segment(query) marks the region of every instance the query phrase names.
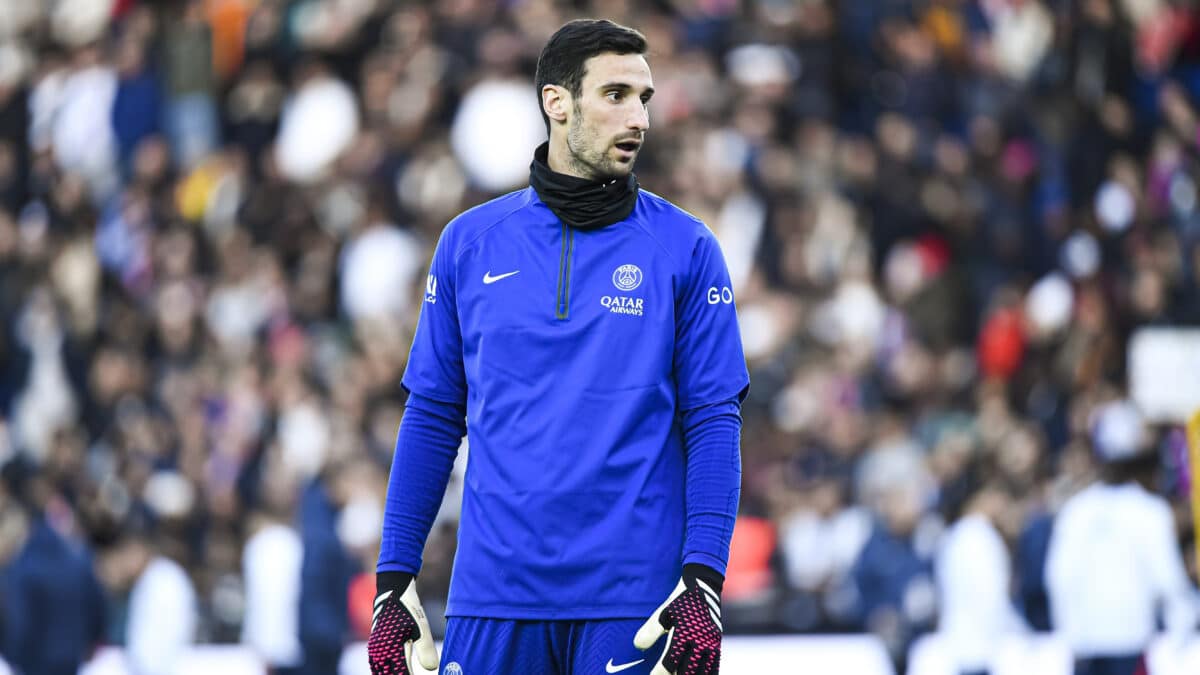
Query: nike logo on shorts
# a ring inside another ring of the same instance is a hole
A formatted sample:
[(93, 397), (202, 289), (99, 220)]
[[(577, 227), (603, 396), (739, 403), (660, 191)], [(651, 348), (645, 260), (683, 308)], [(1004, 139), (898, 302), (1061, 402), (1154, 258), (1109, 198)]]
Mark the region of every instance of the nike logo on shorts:
[(606, 673), (617, 673), (637, 665), (645, 661), (645, 659), (641, 659), (631, 662), (619, 665), (614, 665), (611, 657), (605, 667)]

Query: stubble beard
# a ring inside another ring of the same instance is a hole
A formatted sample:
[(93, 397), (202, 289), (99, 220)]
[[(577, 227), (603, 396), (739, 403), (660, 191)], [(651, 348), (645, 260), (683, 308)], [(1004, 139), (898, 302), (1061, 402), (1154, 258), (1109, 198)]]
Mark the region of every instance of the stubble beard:
[(581, 109), (576, 107), (568, 129), (566, 144), (568, 152), (567, 160), (575, 173), (594, 181), (605, 182), (628, 175), (632, 168), (632, 162), (627, 167), (606, 157), (607, 148), (589, 151), (591, 140), (583, 128)]

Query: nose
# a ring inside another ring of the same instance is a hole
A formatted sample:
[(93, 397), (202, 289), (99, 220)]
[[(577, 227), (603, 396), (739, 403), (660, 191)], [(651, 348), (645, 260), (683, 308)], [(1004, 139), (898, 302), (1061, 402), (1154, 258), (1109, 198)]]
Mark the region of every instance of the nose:
[(643, 132), (649, 128), (649, 116), (648, 107), (639, 100), (634, 98), (635, 102), (633, 108), (627, 120), (627, 128)]

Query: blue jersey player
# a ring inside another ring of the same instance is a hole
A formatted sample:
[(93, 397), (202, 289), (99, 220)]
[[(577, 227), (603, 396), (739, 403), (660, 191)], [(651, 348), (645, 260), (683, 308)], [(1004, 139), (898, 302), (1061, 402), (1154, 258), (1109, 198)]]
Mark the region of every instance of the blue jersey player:
[(536, 86), (550, 138), (533, 155), (530, 186), (466, 211), (447, 225), (436, 248), (403, 384), (410, 396), (397, 437), (383, 530), (369, 659), (375, 674), (408, 673), (413, 656), (426, 668), (438, 669), (438, 656), (414, 587), (423, 548), (463, 435), (468, 435), (469, 454), (441, 664), (443, 675), (587, 675), (598, 673), (705, 675), (718, 672), (721, 640), (720, 595), (740, 488), (740, 404), (749, 386), (728, 273), (717, 241), (704, 224), (655, 194), (640, 189), (631, 170), (649, 125), (647, 103), (654, 92), (642, 34), (608, 21), (582, 20), (563, 25), (546, 44), (537, 65)]

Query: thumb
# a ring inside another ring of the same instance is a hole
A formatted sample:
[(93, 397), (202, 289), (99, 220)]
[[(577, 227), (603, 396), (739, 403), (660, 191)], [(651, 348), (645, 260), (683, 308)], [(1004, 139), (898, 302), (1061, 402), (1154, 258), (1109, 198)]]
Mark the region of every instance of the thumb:
[(417, 659), (424, 669), (436, 672), (439, 665), (439, 657), (433, 637), (426, 626), (422, 631), (421, 636), (416, 640), (414, 645)]
[(666, 631), (661, 621), (661, 615), (672, 601), (687, 589), (681, 579), (668, 597), (655, 611), (636, 633), (634, 639), (635, 647), (641, 650), (645, 650), (651, 647)]
[(439, 664), (439, 658), (433, 636), (425, 613), (418, 597), (414, 580), (407, 588), (400, 599), (416, 621), (420, 636), (414, 642), (413, 649), (421, 666), (427, 670), (437, 671)]
[(651, 671), (649, 675), (672, 675), (665, 665), (665, 660), (671, 647), (671, 643), (674, 638), (675, 630), (673, 627), (668, 633), (667, 644), (662, 651), (658, 660), (654, 667)]
[(661, 607), (660, 610), (655, 611), (651, 616), (639, 629), (635, 635), (634, 640), (634, 646), (641, 650), (645, 650), (654, 645), (657, 640), (667, 631), (662, 626), (659, 619), (661, 611)]

